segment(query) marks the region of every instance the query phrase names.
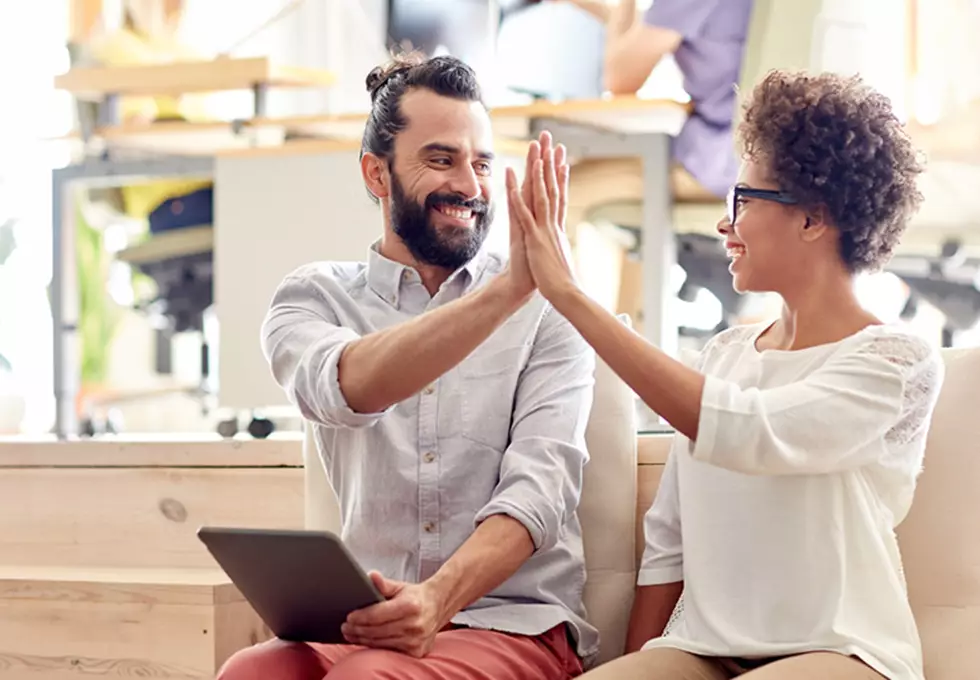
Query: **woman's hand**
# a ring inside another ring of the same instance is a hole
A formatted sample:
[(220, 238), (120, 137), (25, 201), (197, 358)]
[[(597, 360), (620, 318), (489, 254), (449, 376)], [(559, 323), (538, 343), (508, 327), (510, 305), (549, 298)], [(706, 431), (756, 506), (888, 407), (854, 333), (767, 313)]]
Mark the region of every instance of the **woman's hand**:
[(565, 231), (569, 171), (563, 146), (552, 147), (550, 135), (542, 135), (538, 157), (529, 163), (524, 191), (519, 188), (515, 173), (509, 167), (506, 175), (510, 220), (519, 224), (523, 233), (527, 259), (534, 281), (544, 297), (557, 307), (562, 299), (577, 292), (578, 287), (574, 274), (570, 249)]

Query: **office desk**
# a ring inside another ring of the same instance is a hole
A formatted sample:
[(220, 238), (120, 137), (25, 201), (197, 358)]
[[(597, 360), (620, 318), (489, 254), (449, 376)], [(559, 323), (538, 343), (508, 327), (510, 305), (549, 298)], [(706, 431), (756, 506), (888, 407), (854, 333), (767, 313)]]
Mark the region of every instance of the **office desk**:
[[(358, 173), (357, 155), (365, 118), (364, 113), (271, 119), (262, 117), (226, 123), (163, 123), (146, 126), (104, 126), (97, 131), (98, 141), (114, 149), (168, 151), (171, 155), (131, 161), (93, 161), (54, 172), (55, 283), (52, 301), (55, 331), (56, 434), (63, 436), (74, 431), (73, 404), (77, 378), (73, 342), (78, 303), (64, 285), (74, 279), (74, 264), (63, 254), (73, 252), (63, 194), (66, 187), (77, 182), (118, 184), (153, 175), (211, 177), (215, 183), (215, 297), (219, 330), (219, 400), (222, 407), (248, 409), (281, 405), (284, 397), (263, 367), (257, 331), (276, 283), (293, 267), (314, 259), (363, 259), (366, 248), (381, 232), (379, 211), (367, 197)], [(643, 160), (643, 257), (644, 335), (671, 353), (677, 345), (676, 324), (670, 319), (670, 274), (674, 261), (669, 183), (669, 139), (680, 130), (688, 110), (674, 101), (641, 100), (632, 97), (493, 108), (491, 112), (500, 153), (522, 171), (527, 141), (548, 128), (575, 158), (639, 155)], [(498, 210), (497, 232), (506, 233), (506, 210)], [(504, 196), (500, 172), (497, 196)]]

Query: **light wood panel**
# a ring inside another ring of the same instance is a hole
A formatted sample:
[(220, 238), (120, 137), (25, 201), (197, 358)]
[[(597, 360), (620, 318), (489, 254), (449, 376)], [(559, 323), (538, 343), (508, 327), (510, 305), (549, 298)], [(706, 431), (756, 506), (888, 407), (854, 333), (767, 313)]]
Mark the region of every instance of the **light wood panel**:
[(73, 467), (35, 468), (0, 467), (0, 563), (19, 566), (46, 565), (84, 567), (215, 567), (215, 563), (194, 533), (202, 525), (223, 525), (271, 528), (301, 528), (303, 524), (303, 471), (300, 467), (216, 468), (195, 467), (181, 468), (77, 468)]
[(0, 437), (0, 469), (7, 467), (74, 467), (89, 468), (112, 467), (147, 468), (174, 467), (302, 467), (302, 433), (284, 433), (262, 440), (243, 435), (225, 439), (216, 434), (195, 434), (191, 436), (177, 434), (105, 436), (93, 439), (59, 440), (54, 437)]
[(108, 94), (131, 95), (178, 95), (188, 93), (250, 89), (257, 85), (273, 87), (320, 87), (332, 85), (336, 79), (333, 72), (281, 65), (266, 57), (235, 58), (221, 57), (213, 60), (176, 62), (161, 64), (103, 67), (78, 67), (56, 77), (54, 81), (56, 89), (69, 91), (77, 97), (87, 99), (100, 99)]
[(61, 570), (20, 568), (13, 573), (8, 569), (0, 569), (0, 679), (77, 680), (81, 675), (113, 678), (210, 679), (233, 651), (272, 637), (268, 629), (219, 570)]

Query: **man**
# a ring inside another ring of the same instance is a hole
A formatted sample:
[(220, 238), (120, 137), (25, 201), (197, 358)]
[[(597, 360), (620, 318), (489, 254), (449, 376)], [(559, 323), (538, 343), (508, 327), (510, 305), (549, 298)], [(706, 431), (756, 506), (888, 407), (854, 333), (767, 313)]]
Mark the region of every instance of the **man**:
[(590, 12), (607, 25), (604, 72), (605, 87), (614, 94), (635, 94), (664, 56), (672, 54), (683, 77), (685, 90), (691, 98), (693, 111), (674, 142), (673, 155), (678, 164), (671, 175), (675, 193), (688, 199), (714, 200), (723, 198), (737, 177), (738, 167), (732, 135), (732, 125), (736, 103), (736, 86), (739, 80), (753, 0), (656, 0), (643, 15), (638, 14), (635, 0), (620, 0), (615, 6), (598, 0), (567, 0)]
[[(277, 290), (263, 328), (263, 346), (276, 380), (315, 428), (318, 449), (340, 501), (343, 539), (388, 601), (350, 614), (343, 630), (349, 645), (296, 644), (273, 640), (236, 654), (220, 672), (223, 680), (307, 678), (558, 679), (578, 675), (598, 651), (597, 631), (585, 621), (581, 597), (586, 573), (577, 510), (586, 456), (584, 435), (592, 399), (594, 355), (568, 323), (536, 294), (515, 221), (509, 263), (481, 248), (493, 217), (491, 182), (493, 133), (473, 71), (457, 59), (412, 57), (372, 71), (367, 80), (373, 103), (362, 142), (361, 170), (367, 189), (383, 209), (384, 232), (363, 264), (322, 263), (305, 266), (290, 274)], [(547, 135), (529, 151), (529, 165), (541, 154), (552, 157)]]

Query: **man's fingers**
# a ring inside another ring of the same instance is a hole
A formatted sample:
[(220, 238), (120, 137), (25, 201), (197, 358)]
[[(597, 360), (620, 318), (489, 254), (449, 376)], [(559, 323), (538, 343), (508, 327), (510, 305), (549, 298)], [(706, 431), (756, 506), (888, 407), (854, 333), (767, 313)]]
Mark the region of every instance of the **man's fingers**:
[(398, 593), (401, 588), (399, 583), (386, 579), (380, 572), (374, 571), (369, 572), (369, 578), (383, 597), (388, 598), (394, 597)]
[(395, 598), (349, 613), (346, 622), (355, 626), (377, 626), (409, 617), (418, 615), (420, 607), (415, 600), (404, 598)]
[(345, 638), (349, 644), (375, 648), (390, 649), (400, 651), (406, 651), (410, 648), (415, 646), (415, 641), (408, 637), (399, 635), (385, 638), (379, 638), (364, 636), (353, 635), (347, 636), (345, 633)]
[(422, 627), (417, 618), (400, 619), (379, 625), (359, 625), (348, 623), (342, 624), (342, 632), (346, 638), (351, 639), (380, 640), (400, 638), (408, 636), (417, 636), (423, 633)]
[(528, 205), (532, 205), (532, 187), (533, 169), (535, 162), (541, 157), (541, 144), (537, 141), (532, 141), (529, 146), (527, 155), (522, 194), (524, 200)]
[(517, 241), (523, 239), (524, 226), (518, 213), (517, 208), (517, 203), (522, 201), (521, 192), (518, 188), (517, 184), (516, 175), (511, 168), (506, 168), (506, 182), (507, 204), (509, 223), (509, 237), (512, 244)]
[[(508, 188), (508, 205), (510, 220), (514, 223), (518, 224), (523, 237), (528, 235), (532, 235), (535, 230), (535, 217), (519, 192), (516, 188), (516, 180), (513, 185)], [(534, 173), (529, 174), (529, 179), (533, 180)]]

